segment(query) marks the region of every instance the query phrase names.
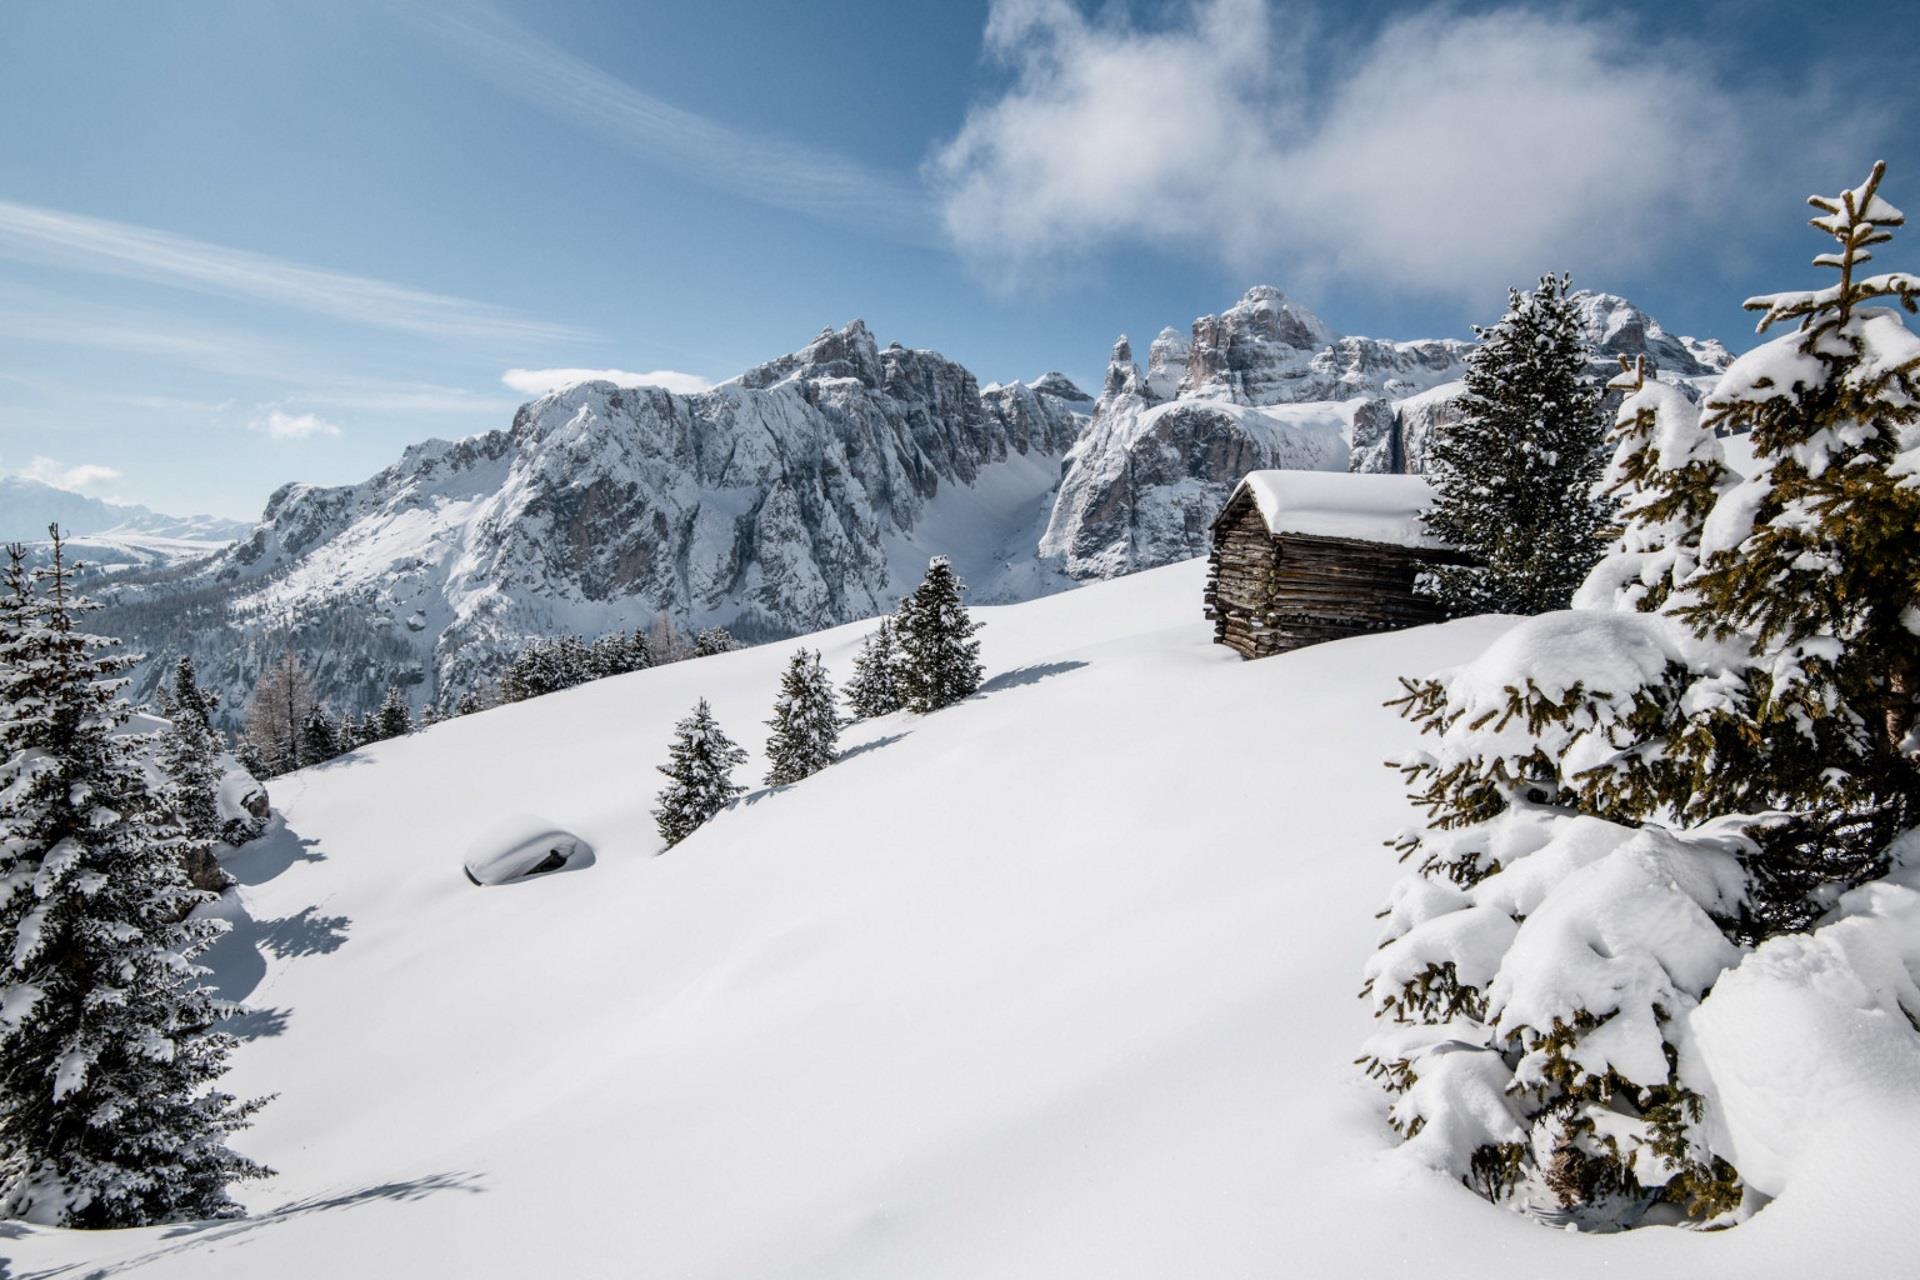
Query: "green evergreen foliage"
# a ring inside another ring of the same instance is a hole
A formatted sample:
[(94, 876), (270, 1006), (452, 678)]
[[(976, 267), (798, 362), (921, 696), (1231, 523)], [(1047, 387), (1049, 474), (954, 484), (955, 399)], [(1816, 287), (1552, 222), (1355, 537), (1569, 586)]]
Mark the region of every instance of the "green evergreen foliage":
[(348, 734), (352, 731), (343, 725), (324, 704), (316, 703), (302, 723), (302, 737), (304, 757), (310, 762), (317, 763), (334, 758), (354, 745)]
[(899, 671), (901, 658), (892, 621), (883, 617), (872, 635), (864, 641), (855, 659), (853, 675), (847, 686), (846, 699), (853, 718), (860, 721), (900, 711), (905, 706)]
[(981, 625), (970, 618), (960, 598), (965, 586), (953, 573), (947, 557), (932, 558), (922, 583), (900, 603), (893, 625), (901, 656), (897, 676), (903, 707), (919, 713), (933, 712), (964, 699), (977, 690), (982, 678), (978, 640), (973, 638)]
[[(1768, 928), (1797, 928), (1818, 914), (1824, 895), (1878, 873), (1892, 835), (1920, 823), (1919, 639), (1913, 625), (1920, 599), (1920, 493), (1903, 439), (1920, 421), (1920, 344), (1893, 310), (1862, 305), (1889, 296), (1912, 312), (1920, 279), (1900, 272), (1868, 277), (1860, 270), (1905, 218), (1877, 193), (1885, 165), (1878, 163), (1862, 186), (1833, 197), (1813, 197), (1814, 227), (1838, 242), (1814, 264), (1839, 271), (1839, 282), (1825, 289), (1762, 296), (1745, 304), (1764, 313), (1760, 329), (1798, 318), (1800, 329), (1743, 357), (1710, 397), (1703, 422), (1722, 433), (1749, 429), (1759, 474), (1728, 496), (1703, 565), (1676, 612), (1703, 634), (1746, 641), (1754, 649), (1745, 690), (1710, 723), (1696, 724), (1675, 749), (1692, 768), (1691, 814), (1780, 808), (1802, 816), (1762, 837), (1768, 853), (1759, 862)], [(1727, 751), (1744, 748), (1739, 769), (1726, 768)]]
[(498, 692), (500, 702), (515, 702), (555, 692), (600, 678), (649, 668), (657, 663), (653, 644), (642, 632), (610, 633), (590, 643), (577, 636), (539, 637), (526, 643), (499, 679)]
[(223, 928), (216, 921), (186, 918), (188, 908), (213, 896), (187, 884), (180, 851), (196, 839), (145, 781), (134, 740), (115, 735), (132, 713), (119, 694), (130, 659), (76, 625), (91, 605), (72, 593), (73, 574), (55, 530), (51, 565), (31, 588), (15, 559), (7, 571), (0, 613), (0, 953), (11, 958), (0, 980), (0, 1215), (78, 1227), (119, 1227), (239, 1214), (226, 1189), (232, 1181), (269, 1172), (225, 1145), (262, 1102), (240, 1102), (214, 1087), (234, 1040), (214, 1029), (220, 1013), (193, 961)]
[[(165, 778), (158, 799), (181, 826), (180, 860), (190, 882), (197, 888), (218, 891), (230, 882), (219, 866), (212, 847), (224, 835), (218, 800), (222, 773), (220, 765), (221, 743), (200, 709), (204, 704), (180, 695), (182, 687), (177, 683), (173, 717), (155, 745), (154, 761)], [(183, 658), (191, 692), (191, 664)]]
[(667, 848), (675, 846), (733, 802), (746, 788), (731, 781), (732, 770), (745, 762), (748, 755), (719, 729), (706, 699), (701, 698), (691, 714), (677, 723), (668, 764), (656, 767), (669, 781), (659, 794), (653, 816)]
[(195, 665), (191, 656), (181, 656), (176, 663), (174, 676), (169, 693), (164, 700), (164, 708), (169, 716), (176, 719), (183, 714), (194, 715), (211, 729), (220, 700), (218, 695), (206, 691), (199, 685)]
[(1631, 362), (1621, 356), (1622, 371), (1606, 388), (1622, 397), (1610, 438), (1614, 453), (1603, 480), (1605, 495), (1615, 502), (1618, 533), (1575, 597), (1576, 607), (1629, 607), (1645, 612), (1658, 611), (1698, 567), (1704, 522), (1722, 495), (1739, 479), (1725, 464), (1718, 438), (1700, 423), (1698, 409), (1679, 388), (1649, 378), (1644, 355)]
[(1471, 557), (1470, 565), (1437, 567), (1423, 577), (1423, 589), (1455, 616), (1493, 612), (1532, 614), (1565, 607), (1600, 554), (1605, 509), (1593, 493), (1602, 476), (1604, 427), (1599, 393), (1586, 374), (1588, 355), (1568, 277), (1545, 276), (1530, 294), (1510, 289), (1508, 312), (1495, 326), (1475, 329), (1481, 341), (1468, 359), (1462, 421), (1436, 432), (1426, 471), (1437, 496), (1423, 520), (1429, 532)]
[(601, 637), (591, 644), (588, 660), (588, 679), (599, 679), (647, 669), (656, 664), (650, 644), (644, 632), (636, 630), (632, 632), (615, 632)]
[(739, 643), (725, 627), (712, 627), (699, 632), (693, 643), (692, 656), (697, 658), (735, 651), (741, 647)]
[(410, 735), (414, 729), (413, 719), (408, 703), (397, 686), (389, 686), (381, 705), (370, 720), (371, 741), (382, 741)]
[(830, 765), (836, 757), (841, 721), (835, 706), (835, 694), (819, 652), (802, 649), (794, 653), (784, 674), (769, 724), (771, 731), (766, 748), (770, 766), (765, 780), (770, 787), (796, 783)]
[[(1364, 1061), (1395, 1099), (1392, 1123), (1413, 1143), (1441, 1116), (1470, 1155), (1455, 1171), (1495, 1200), (1525, 1183), (1555, 1197), (1582, 1226), (1631, 1226), (1649, 1203), (1673, 1205), (1696, 1221), (1715, 1222), (1742, 1204), (1741, 1178), (1679, 1068), (1685, 1018), (1747, 945), (1814, 927), (1843, 892), (1885, 873), (1891, 843), (1920, 821), (1920, 465), (1920, 342), (1881, 297), (1916, 310), (1920, 277), (1859, 271), (1903, 217), (1878, 194), (1882, 165), (1859, 188), (1811, 201), (1838, 249), (1814, 261), (1841, 274), (1833, 287), (1751, 299), (1768, 325), (1795, 318), (1800, 328), (1737, 359), (1695, 419), (1681, 394), (1628, 371), (1607, 482), (1621, 504), (1621, 534), (1579, 595), (1584, 608), (1521, 622), (1478, 659), (1443, 677), (1408, 681), (1400, 707), (1428, 739), (1403, 767), (1428, 821), (1395, 843), (1419, 870), (1394, 893), (1385, 945), (1369, 967), (1368, 993), (1385, 1024)], [(1725, 472), (1714, 435), (1749, 430), (1758, 472), (1743, 481)], [(1605, 962), (1585, 986), (1575, 977), (1593, 955)], [(1554, 898), (1556, 877), (1579, 890)], [(1620, 1051), (1637, 1034), (1642, 1053)]]

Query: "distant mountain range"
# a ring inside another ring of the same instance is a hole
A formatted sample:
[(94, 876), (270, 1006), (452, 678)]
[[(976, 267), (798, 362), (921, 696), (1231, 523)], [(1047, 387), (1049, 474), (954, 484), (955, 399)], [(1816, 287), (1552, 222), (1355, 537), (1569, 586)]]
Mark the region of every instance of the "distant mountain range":
[[(698, 395), (587, 380), (522, 405), (509, 427), (458, 441), (427, 441), (358, 486), (286, 485), (272, 496), (260, 521), (210, 558), (106, 592), (113, 605), (98, 621), (151, 655), (134, 690), (149, 693), (176, 655), (190, 652), (236, 718), (258, 669), (289, 644), (302, 654), (323, 697), (364, 710), (395, 682), (419, 705), (449, 706), (466, 689), (491, 679), (528, 636), (646, 626), (663, 613), (682, 629), (724, 624), (748, 640), (806, 632), (890, 610), (935, 553), (952, 556), (975, 602), (1019, 600), (1199, 554), (1228, 485), (1256, 467), (1419, 471), (1432, 427), (1447, 420), (1472, 343), (1451, 339), (1396, 342), (1341, 335), (1275, 288), (1256, 287), (1232, 308), (1156, 337), (1144, 372), (1122, 338), (1096, 401), (1061, 374), (982, 387), (967, 369), (930, 350), (880, 345), (859, 320)], [(1720, 344), (1672, 337), (1622, 298), (1588, 293), (1581, 304), (1600, 373), (1620, 354), (1646, 354), (1663, 377), (1690, 385), (1731, 362)], [(236, 536), (230, 522), (174, 522), (140, 509), (94, 504), (158, 537), (190, 529), (220, 540)]]
[(251, 532), (252, 523), (205, 515), (177, 516), (157, 512), (143, 506), (110, 502), (22, 477), (0, 477), (0, 541), (33, 541), (46, 539), (49, 524), (58, 523), (64, 535), (114, 534), (219, 543), (230, 542)]

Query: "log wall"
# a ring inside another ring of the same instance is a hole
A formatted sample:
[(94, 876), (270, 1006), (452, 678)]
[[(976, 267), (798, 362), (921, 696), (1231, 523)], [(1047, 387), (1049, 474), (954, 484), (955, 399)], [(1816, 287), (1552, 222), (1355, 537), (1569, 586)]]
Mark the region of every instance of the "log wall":
[(1250, 495), (1238, 494), (1216, 521), (1205, 596), (1206, 616), (1214, 622), (1215, 640), (1250, 659), (1330, 640), (1440, 621), (1443, 615), (1433, 603), (1413, 593), (1415, 576), (1429, 563), (1459, 563), (1459, 557), (1448, 552), (1363, 541), (1296, 534), (1271, 534)]

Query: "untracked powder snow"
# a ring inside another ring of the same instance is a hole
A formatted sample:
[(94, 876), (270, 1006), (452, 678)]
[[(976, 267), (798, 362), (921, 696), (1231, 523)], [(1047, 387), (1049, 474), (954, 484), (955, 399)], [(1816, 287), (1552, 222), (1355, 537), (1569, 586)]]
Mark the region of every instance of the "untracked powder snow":
[[(1743, 1064), (1717, 1073), (1751, 1183), (1778, 1198), (1743, 1226), (1712, 1234), (1657, 1227), (1606, 1237), (1555, 1231), (1478, 1199), (1397, 1142), (1354, 1058), (1374, 1023), (1355, 989), (1382, 933), (1376, 911), (1404, 870), (1382, 842), (1415, 818), (1385, 761), (1417, 747), (1412, 728), (1381, 704), (1400, 692), (1394, 678), (1462, 666), (1513, 624), (1496, 617), (1340, 642), (1250, 663), (1213, 643), (1201, 610), (1204, 565), (1194, 561), (1018, 606), (978, 609), (987, 679), (979, 695), (927, 717), (896, 714), (849, 728), (839, 762), (791, 787), (755, 790), (663, 856), (649, 815), (674, 724), (705, 696), (720, 727), (752, 753), (737, 780), (762, 777), (764, 722), (793, 649), (818, 649), (840, 685), (871, 623), (621, 676), (437, 725), (273, 781), (274, 827), (227, 863), (240, 883), (219, 908), (235, 926), (208, 957), (221, 993), (246, 1005), (227, 1090), (279, 1094), (235, 1144), (278, 1176), (238, 1188), (248, 1220), (95, 1234), (9, 1226), (4, 1274), (330, 1280), (351, 1276), (919, 1279), (1283, 1277), (1800, 1277), (1910, 1274), (1920, 1132), (1911, 1023), (1915, 909), (1891, 881), (1811, 938), (1772, 941), (1734, 967), (1692, 1015), (1698, 1052)], [(1540, 921), (1542, 946), (1646, 945), (1685, 969), (1710, 942), (1668, 891), (1675, 859), (1572, 824), (1525, 874), (1479, 886), (1492, 918), (1578, 888), (1584, 875), (1630, 876), (1669, 916), (1604, 922), (1592, 936)], [(593, 848), (592, 866), (479, 889), (462, 872), (466, 851), (514, 813), (535, 814)], [(1498, 1092), (1473, 1122), (1499, 1132)], [(1501, 994), (1514, 1011), (1541, 993), (1516, 987)], [(1610, 980), (1598, 954), (1579, 982)]]

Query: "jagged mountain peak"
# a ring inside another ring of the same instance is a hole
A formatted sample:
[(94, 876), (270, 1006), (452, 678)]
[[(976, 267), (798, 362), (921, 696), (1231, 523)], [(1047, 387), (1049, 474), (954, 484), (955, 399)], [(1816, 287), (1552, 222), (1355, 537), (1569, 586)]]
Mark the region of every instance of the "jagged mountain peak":
[(1066, 375), (1056, 370), (1050, 370), (1033, 380), (1029, 385), (1036, 393), (1049, 395), (1071, 403), (1092, 403), (1092, 398)]
[(394, 681), (441, 708), (492, 676), (529, 635), (599, 634), (668, 618), (682, 630), (725, 624), (747, 639), (809, 631), (885, 611), (918, 579), (932, 553), (949, 553), (983, 601), (1047, 589), (1030, 553), (1065, 455), (1083, 426), (1087, 396), (1062, 375), (982, 391), (971, 371), (931, 350), (879, 345), (858, 319), (712, 390), (688, 395), (597, 380), (574, 384), (520, 405), (510, 427), (458, 441), (425, 441), (361, 484), (327, 488), (295, 483), (278, 490), (249, 538), (183, 583), (182, 599), (220, 594), (221, 628), (186, 623), (129, 637), (152, 655), (142, 680), (190, 651), (233, 709), (242, 707), (259, 663), (291, 640), (314, 667), (315, 685), (338, 704), (365, 709)]
[(1242, 328), (1295, 348), (1311, 350), (1331, 344), (1339, 335), (1316, 314), (1272, 285), (1255, 285), (1247, 290), (1239, 302), (1222, 314), (1221, 319), (1235, 322)]
[[(732, 384), (751, 389), (765, 389), (789, 380), (825, 378), (853, 378), (870, 387), (878, 386), (883, 374), (879, 347), (863, 319), (856, 318), (841, 328), (826, 327), (802, 349), (750, 369), (731, 380)], [(899, 349), (897, 342), (889, 350)]]
[(1599, 363), (1611, 364), (1615, 357), (1645, 355), (1655, 371), (1673, 378), (1703, 377), (1723, 371), (1732, 364), (1734, 356), (1716, 339), (1703, 340), (1668, 334), (1658, 321), (1623, 296), (1599, 291), (1581, 290), (1572, 295), (1582, 317), (1588, 340)]

